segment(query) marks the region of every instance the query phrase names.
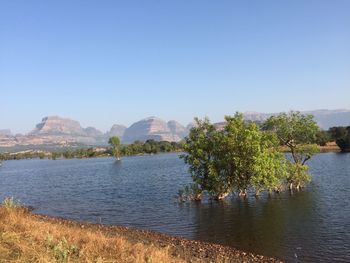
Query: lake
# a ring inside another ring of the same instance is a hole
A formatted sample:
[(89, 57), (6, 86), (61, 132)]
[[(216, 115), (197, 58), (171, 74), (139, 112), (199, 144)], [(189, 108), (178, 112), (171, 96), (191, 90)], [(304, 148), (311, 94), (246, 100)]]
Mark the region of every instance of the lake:
[(245, 199), (232, 196), (221, 202), (206, 200), (200, 202), (178, 203), (176, 197), (178, 189), (191, 181), (187, 168), (176, 153), (147, 156), (124, 157), (120, 163), (111, 158), (56, 160), (32, 160), (6, 161), (0, 168), (0, 196), (1, 200), (8, 196), (12, 196), (23, 204), (33, 206), (36, 213), (106, 224), (115, 224), (153, 230), (186, 238), (207, 241), (235, 247), (248, 251), (279, 258), (288, 262), (350, 262), (350, 154), (326, 153), (316, 155), (309, 163), (311, 168), (312, 182), (307, 188), (294, 194), (286, 193), (270, 196), (266, 194), (257, 199), (252, 195)]

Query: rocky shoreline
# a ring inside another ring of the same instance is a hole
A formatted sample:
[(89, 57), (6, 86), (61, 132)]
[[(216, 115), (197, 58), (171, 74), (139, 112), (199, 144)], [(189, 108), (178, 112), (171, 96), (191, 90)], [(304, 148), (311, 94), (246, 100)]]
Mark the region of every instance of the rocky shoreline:
[(172, 256), (185, 260), (187, 262), (284, 262), (277, 259), (242, 251), (231, 247), (229, 247), (202, 241), (190, 240), (153, 231), (139, 229), (115, 225), (110, 225), (96, 224), (69, 220), (57, 217), (53, 217), (45, 215), (33, 214), (35, 218), (42, 221), (84, 229), (95, 232), (96, 231), (100, 232), (110, 237), (121, 237), (126, 239), (132, 243), (142, 243), (145, 245), (151, 245), (160, 248), (167, 248)]

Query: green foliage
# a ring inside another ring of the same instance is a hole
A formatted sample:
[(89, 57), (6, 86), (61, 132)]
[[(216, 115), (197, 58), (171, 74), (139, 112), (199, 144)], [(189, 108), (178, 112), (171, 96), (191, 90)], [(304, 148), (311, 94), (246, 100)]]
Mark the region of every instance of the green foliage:
[(336, 140), (337, 145), (339, 146), (342, 152), (349, 152), (350, 150), (350, 132), (346, 137), (342, 138)]
[(259, 156), (261, 157), (256, 159), (257, 165), (254, 166), (255, 170), (254, 172), (255, 176), (252, 177), (252, 185), (256, 192), (257, 196), (261, 190), (266, 190), (270, 192), (274, 190), (279, 191), (284, 188), (284, 184), (288, 176), (287, 167), (288, 163), (282, 154), (276, 151), (266, 151)]
[(333, 140), (334, 139), (335, 140), (337, 145), (338, 145), (342, 152), (349, 152), (350, 150), (350, 126), (346, 127), (333, 127), (329, 129), (329, 132)]
[(38, 158), (43, 159), (47, 157), (49, 158), (50, 157), (50, 153), (37, 150), (26, 150), (28, 151), (23, 151), (15, 153), (11, 153), (7, 152), (3, 153), (0, 153), (0, 160), (16, 160), (27, 159)]
[(276, 138), (271, 134), (266, 134), (260, 131), (256, 124), (252, 122), (248, 123), (245, 122), (241, 114), (237, 114), (233, 117), (226, 117), (226, 121), (224, 141), (224, 154), (226, 157), (225, 163), (228, 165), (227, 172), (230, 176), (231, 185), (234, 185), (241, 193), (245, 194), (246, 190), (251, 186), (255, 187), (258, 193), (261, 190), (268, 190), (279, 185), (280, 177), (279, 173), (283, 168), (283, 157), (278, 151), (278, 146)]
[(331, 127), (328, 132), (333, 140), (341, 139), (346, 137), (350, 128), (350, 126), (346, 127), (340, 126), (338, 127)]
[(313, 119), (313, 115), (304, 115), (299, 112), (290, 111), (292, 112), (279, 114), (279, 115), (270, 117), (263, 125), (263, 130), (270, 131), (276, 134), (279, 140), (281, 145), (288, 147), (292, 155), (294, 162), (303, 164), (311, 158), (313, 154), (317, 153), (315, 146), (309, 147), (310, 146), (305, 147), (305, 145), (312, 144), (317, 142), (317, 135), (319, 132), (319, 128), (317, 124)]
[(306, 163), (314, 154), (318, 152), (318, 148), (316, 144), (320, 136), (320, 132), (319, 128), (314, 120), (312, 115), (304, 115), (299, 112), (294, 112), (292, 111), (287, 114), (283, 113), (277, 116), (270, 117), (263, 125), (263, 129), (275, 133), (279, 140), (281, 145), (288, 147), (291, 153), (292, 162), (288, 163), (287, 175), (287, 182), (291, 190), (294, 186), (298, 189), (310, 181), (310, 177), (308, 173), (308, 168)]
[(112, 148), (112, 152), (113, 156), (115, 156), (118, 160), (120, 157), (120, 139), (118, 137), (114, 136), (110, 138), (109, 139), (108, 143), (114, 148)]
[(316, 143), (321, 146), (325, 146), (328, 142), (332, 141), (332, 139), (328, 131), (319, 131), (316, 135)]
[(295, 163), (289, 162), (288, 165), (288, 174), (287, 181), (289, 185), (289, 187), (292, 191), (293, 187), (294, 187), (299, 190), (301, 186), (302, 188), (306, 183), (310, 182), (311, 178), (309, 174), (308, 173), (309, 167), (305, 165), (303, 165), (299, 163)]
[[(244, 122), (242, 114), (237, 113), (233, 116), (225, 116), (226, 123), (222, 129), (218, 129), (206, 119), (202, 120), (195, 119), (196, 124), (185, 141), (184, 149), (187, 154), (181, 156), (189, 166), (189, 171), (195, 184), (179, 191), (180, 200), (192, 199), (187, 196), (200, 198), (203, 192), (207, 192), (213, 199), (221, 199), (233, 192), (237, 192), (241, 195), (246, 195), (247, 189), (254, 188), (257, 195), (261, 191), (281, 191), (287, 184), (298, 189), (311, 180), (308, 171), (308, 167), (304, 164), (319, 150), (315, 144), (319, 130), (311, 115), (303, 115), (298, 112), (289, 112), (270, 118), (262, 125), (263, 131), (254, 122)], [(290, 148), (292, 160), (280, 152), (280, 145), (284, 145)], [(192, 186), (196, 186), (197, 191), (193, 191)]]
[(53, 253), (54, 257), (57, 262), (69, 262), (73, 257), (78, 258), (79, 256), (80, 251), (78, 247), (79, 246), (69, 244), (67, 240), (64, 238), (61, 240), (55, 242), (55, 241), (52, 235), (48, 234), (46, 238), (46, 245), (48, 249), (49, 250)]
[[(39, 159), (48, 158), (54, 160), (61, 158), (69, 159), (76, 158), (80, 159), (85, 158), (103, 157), (110, 156), (116, 156), (116, 152), (115, 148), (105, 148), (101, 147), (95, 148), (89, 147), (91, 148), (80, 148), (76, 149), (72, 148), (50, 152), (34, 151), (36, 150), (31, 151), (12, 153), (0, 153), (0, 160), (17, 160), (24, 159), (41, 158)], [(132, 144), (123, 145), (121, 144), (117, 146), (119, 151), (119, 156), (128, 156), (142, 154), (153, 154), (179, 151), (183, 151), (183, 144), (180, 142), (173, 142), (163, 141), (147, 140), (146, 142), (136, 141)]]
[(181, 143), (162, 141), (157, 141), (150, 139), (145, 142), (137, 141), (136, 140), (133, 144), (123, 145), (121, 147), (121, 154), (125, 156), (135, 155), (140, 154), (155, 154), (159, 153), (170, 152), (181, 151), (182, 149), (182, 145)]
[(110, 137), (108, 143), (113, 146), (115, 147), (120, 145), (120, 139), (118, 137), (114, 136), (112, 137)]
[(197, 118), (195, 119), (196, 125), (191, 130), (189, 135), (184, 145), (184, 149), (188, 154), (182, 156), (187, 164), (189, 164), (189, 171), (195, 184), (199, 185), (201, 189), (208, 192), (213, 198), (218, 198), (230, 192), (232, 187), (231, 182), (227, 180), (224, 168), (224, 161), (222, 157), (224, 151), (223, 146), (224, 146), (223, 133), (216, 130), (215, 126), (210, 123), (208, 119), (200, 120)]
[(281, 145), (285, 145), (292, 148), (300, 144), (304, 144), (315, 143), (317, 134), (319, 132), (319, 128), (317, 124), (314, 120), (312, 115), (304, 115), (297, 111), (291, 111), (288, 113), (282, 113), (276, 116), (271, 116), (263, 125), (263, 130), (270, 130), (275, 132), (277, 136), (280, 141)]
[(227, 116), (224, 129), (218, 130), (210, 123), (208, 119), (201, 120), (195, 119), (196, 123), (195, 127), (191, 129), (190, 133), (184, 145), (184, 150), (188, 153), (183, 156), (184, 160), (189, 166), (189, 171), (195, 184), (202, 191), (208, 192), (211, 197), (220, 200), (235, 190), (244, 195), (249, 187), (254, 187), (257, 192), (264, 190), (270, 190), (281, 185), (286, 176), (285, 160), (283, 155), (278, 152), (278, 140), (271, 134), (266, 134), (259, 130), (258, 126), (253, 123), (246, 123), (243, 119), (242, 114), (236, 113), (233, 117)]

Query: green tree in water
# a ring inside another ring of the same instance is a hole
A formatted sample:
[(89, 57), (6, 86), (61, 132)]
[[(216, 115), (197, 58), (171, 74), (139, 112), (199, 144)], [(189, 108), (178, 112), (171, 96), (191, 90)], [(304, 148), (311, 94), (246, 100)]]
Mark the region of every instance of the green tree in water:
[(115, 156), (117, 160), (120, 160), (120, 139), (118, 137), (114, 136), (112, 137), (110, 137), (108, 142), (113, 148), (112, 152), (114, 156)]
[(191, 129), (190, 133), (185, 142), (184, 149), (187, 153), (183, 157), (189, 168), (194, 184), (190, 187), (196, 189), (196, 195), (194, 199), (200, 199), (202, 192), (208, 192), (211, 197), (215, 199), (222, 199), (231, 193), (236, 191), (241, 195), (245, 196), (249, 187), (254, 187), (257, 194), (262, 190), (271, 190), (280, 186), (285, 179), (286, 172), (286, 164), (284, 156), (278, 152), (278, 141), (273, 135), (261, 132), (255, 123), (246, 123), (243, 119), (242, 114), (236, 113), (233, 117), (227, 116), (225, 125), (223, 129), (218, 129), (206, 119), (203, 120), (195, 119), (196, 123), (195, 127)]
[(318, 150), (317, 145), (314, 143), (317, 142), (317, 136), (319, 133), (319, 128), (314, 120), (312, 115), (304, 115), (299, 112), (290, 111), (292, 112), (279, 114), (279, 115), (270, 117), (263, 125), (264, 130), (273, 132), (277, 137), (279, 139), (280, 145), (287, 147), (291, 154), (291, 163), (288, 164), (288, 172), (289, 174), (287, 179), (291, 190), (294, 187), (298, 189), (311, 180), (308, 171), (308, 167), (306, 163)]

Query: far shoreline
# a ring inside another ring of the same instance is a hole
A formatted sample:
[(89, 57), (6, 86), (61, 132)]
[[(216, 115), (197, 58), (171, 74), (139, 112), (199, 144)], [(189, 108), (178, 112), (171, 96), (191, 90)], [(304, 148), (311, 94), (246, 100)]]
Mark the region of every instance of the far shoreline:
[[(105, 158), (115, 158), (110, 154), (103, 153), (93, 156), (76, 157), (71, 157), (67, 158), (63, 156), (56, 158), (51, 158), (52, 154), (58, 152), (46, 151), (47, 150), (30, 149), (22, 151), (10, 152), (3, 152), (5, 148), (1, 148), (0, 155), (0, 161), (16, 160), (29, 159), (48, 159), (53, 160), (76, 159), (82, 159)], [(341, 149), (334, 143), (323, 146), (318, 145), (318, 153), (342, 153)], [(162, 154), (178, 153), (179, 154), (187, 154), (181, 150), (177, 150), (175, 151), (171, 151), (152, 153), (140, 153), (129, 155), (122, 155), (121, 158), (127, 157), (142, 156), (150, 156)], [(281, 152), (288, 153), (289, 151), (285, 147), (281, 147)], [(86, 149), (101, 149), (101, 147), (93, 147), (91, 148), (83, 148)], [(2, 155), (6, 158), (1, 158)], [(107, 147), (104, 149), (108, 149)]]

